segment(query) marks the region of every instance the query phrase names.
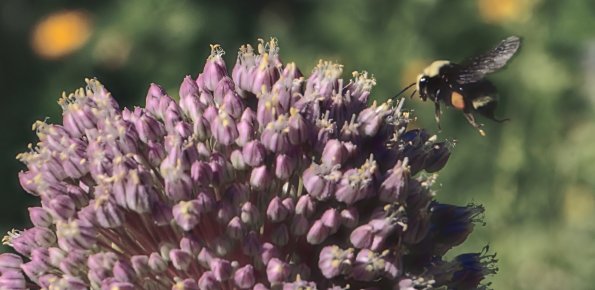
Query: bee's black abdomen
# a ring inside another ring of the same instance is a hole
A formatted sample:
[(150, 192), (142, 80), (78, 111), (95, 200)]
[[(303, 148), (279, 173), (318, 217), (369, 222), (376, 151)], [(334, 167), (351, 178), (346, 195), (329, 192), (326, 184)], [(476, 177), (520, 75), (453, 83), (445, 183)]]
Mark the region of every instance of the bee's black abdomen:
[(475, 83), (471, 83), (463, 86), (465, 93), (467, 101), (467, 107), (469, 111), (473, 110), (488, 118), (497, 121), (501, 121), (495, 117), (495, 111), (497, 106), (498, 100), (498, 93), (496, 87), (489, 81), (485, 79)]

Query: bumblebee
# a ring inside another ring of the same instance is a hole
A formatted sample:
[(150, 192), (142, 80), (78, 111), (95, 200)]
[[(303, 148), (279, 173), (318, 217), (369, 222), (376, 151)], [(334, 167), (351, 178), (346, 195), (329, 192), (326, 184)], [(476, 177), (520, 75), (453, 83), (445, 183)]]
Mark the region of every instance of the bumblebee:
[(516, 36), (510, 36), (502, 41), (495, 47), (485, 53), (458, 64), (445, 60), (437, 60), (424, 69), (422, 73), (417, 76), (417, 81), (401, 91), (398, 96), (415, 84), (416, 88), (411, 97), (418, 91), (420, 98), (424, 101), (429, 99), (435, 103), (435, 119), (440, 129), (441, 102), (463, 112), (464, 116), (471, 125), (478, 130), (481, 135), (485, 137), (485, 132), (481, 129), (482, 125), (476, 122), (474, 114), (476, 112), (496, 122), (503, 122), (509, 119), (498, 119), (494, 115), (498, 99), (497, 89), (485, 76), (504, 67), (519, 49), (521, 42), (520, 38)]

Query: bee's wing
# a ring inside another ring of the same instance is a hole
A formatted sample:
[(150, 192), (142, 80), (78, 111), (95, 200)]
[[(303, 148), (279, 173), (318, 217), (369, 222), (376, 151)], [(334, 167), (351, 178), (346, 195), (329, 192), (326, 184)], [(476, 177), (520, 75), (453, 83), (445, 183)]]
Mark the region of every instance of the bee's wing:
[(496, 71), (502, 68), (511, 58), (517, 51), (519, 49), (521, 42), (520, 38), (516, 36), (510, 36), (499, 43), (497, 46), (485, 53), (476, 57), (469, 59), (467, 62), (463, 63), (459, 74), (456, 79), (459, 84), (473, 83), (481, 80), (488, 74)]

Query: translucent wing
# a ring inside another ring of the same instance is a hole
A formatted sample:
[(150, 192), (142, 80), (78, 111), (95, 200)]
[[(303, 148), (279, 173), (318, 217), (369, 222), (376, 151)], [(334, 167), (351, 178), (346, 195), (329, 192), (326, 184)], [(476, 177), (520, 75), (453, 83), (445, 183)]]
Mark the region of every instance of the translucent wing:
[(457, 77), (457, 82), (460, 84), (471, 83), (479, 81), (484, 78), (488, 74), (497, 71), (506, 65), (506, 64), (517, 51), (519, 49), (521, 42), (520, 38), (516, 36), (510, 36), (499, 43), (496, 47), (485, 53), (469, 60), (463, 64), (460, 73)]

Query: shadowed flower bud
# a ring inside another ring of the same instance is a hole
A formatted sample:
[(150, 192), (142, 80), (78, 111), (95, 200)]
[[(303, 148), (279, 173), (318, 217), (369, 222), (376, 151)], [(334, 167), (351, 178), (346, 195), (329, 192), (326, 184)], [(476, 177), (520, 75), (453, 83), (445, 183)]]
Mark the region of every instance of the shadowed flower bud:
[(255, 280), (254, 273), (254, 269), (252, 265), (247, 265), (238, 269), (234, 274), (234, 279), (235, 285), (242, 289), (248, 289), (254, 285)]
[(29, 216), (34, 226), (41, 227), (49, 227), (53, 224), (53, 220), (52, 217), (49, 212), (42, 207), (32, 207), (28, 209), (29, 211)]
[(248, 165), (252, 167), (256, 167), (261, 165), (264, 161), (266, 154), (264, 146), (259, 141), (255, 140), (249, 142), (243, 146), (242, 154), (244, 162)]
[(150, 84), (144, 108), (121, 109), (109, 92), (96, 80), (86, 80), (86, 87), (61, 98), (62, 125), (36, 121), (33, 128), (39, 140), (17, 158), (27, 167), (17, 175), (22, 188), (40, 201), (28, 210), (32, 228), (10, 231), (2, 241), (19, 254), (0, 254), (0, 289), (151, 289), (155, 290), (308, 289), (486, 289), (481, 280), (496, 271), (494, 256), (483, 253), (461, 254), (450, 261), (444, 258), (447, 251), (463, 242), (482, 219), (484, 208), (478, 205), (456, 206), (437, 202), (432, 186), (436, 176), (424, 174), (441, 170), (449, 159), (451, 144), (421, 129), (409, 129), (412, 118), (401, 110), (404, 101), (367, 104), (376, 81), (365, 72), (354, 72), (350, 80), (342, 79), (343, 65), (321, 60), (309, 76), (303, 77), (296, 64), (281, 62), (277, 40), (260, 41), (256, 49), (249, 45), (241, 47), (230, 78), (225, 65), (221, 47), (215, 44), (196, 80), (186, 75), (179, 88), (179, 103), (157, 84)]
[(0, 288), (7, 289), (23, 290), (28, 289), (27, 283), (25, 279), (25, 275), (20, 271), (3, 271), (0, 275)]
[(199, 289), (204, 290), (212, 290), (221, 289), (219, 284), (216, 279), (214, 274), (210, 271), (208, 271), (203, 273), (198, 282)]

